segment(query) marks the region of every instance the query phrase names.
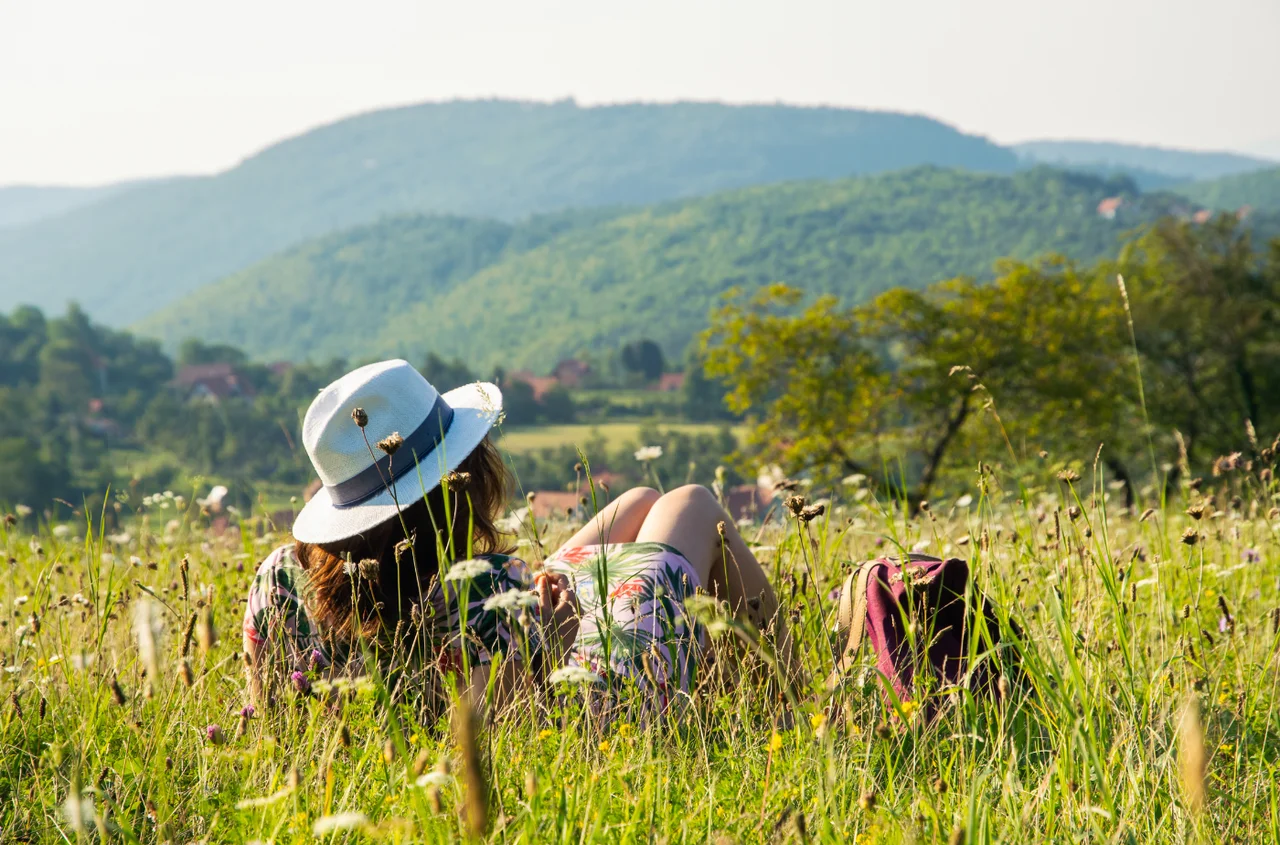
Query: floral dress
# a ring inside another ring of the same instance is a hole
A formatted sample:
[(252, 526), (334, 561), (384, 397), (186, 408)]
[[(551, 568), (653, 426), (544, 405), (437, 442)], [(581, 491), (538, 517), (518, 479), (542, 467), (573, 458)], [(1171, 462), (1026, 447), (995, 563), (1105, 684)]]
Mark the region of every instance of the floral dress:
[(561, 549), (543, 564), (545, 569), (568, 576), (576, 592), (581, 618), (579, 630), (567, 664), (589, 670), (615, 695), (630, 684), (640, 691), (643, 704), (666, 710), (677, 692), (688, 693), (697, 680), (698, 657), (706, 642), (705, 630), (684, 613), (684, 603), (701, 584), (690, 562), (678, 550), (660, 543), (622, 543)]
[[(515, 590), (527, 596), (532, 577), (525, 563), (518, 558), (497, 554), (480, 556), (464, 565), (469, 568), (466, 580), (436, 580), (431, 584), (422, 613), (442, 669), (461, 670), (465, 648), (468, 666), (487, 665), (498, 652), (517, 657), (540, 650), (536, 640), (537, 626), (521, 626), (518, 618), (532, 600), (510, 601), (519, 595), (503, 596)], [(324, 636), (307, 608), (308, 577), (295, 556), (293, 545), (277, 548), (261, 564), (249, 590), (243, 628), (247, 641), (273, 651), (272, 657), (294, 670), (314, 670), (347, 661), (344, 645)]]

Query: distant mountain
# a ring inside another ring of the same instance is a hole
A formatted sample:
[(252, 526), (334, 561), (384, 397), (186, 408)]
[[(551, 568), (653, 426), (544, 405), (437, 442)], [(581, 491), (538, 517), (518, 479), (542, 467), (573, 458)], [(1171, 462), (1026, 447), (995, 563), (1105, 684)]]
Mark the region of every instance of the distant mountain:
[[(544, 367), (579, 350), (614, 348), (627, 339), (653, 337), (674, 357), (705, 324), (708, 309), (725, 290), (781, 281), (855, 302), (894, 286), (918, 287), (959, 274), (989, 277), (993, 262), (1006, 255), (1027, 258), (1056, 251), (1084, 261), (1115, 251), (1121, 234), (1168, 211), (1179, 202), (1175, 196), (1137, 194), (1131, 182), (1042, 169), (1001, 176), (926, 167), (873, 177), (755, 187), (620, 213), (543, 218), (518, 223), (415, 217), (389, 220), (328, 236), (295, 248), (192, 294), (137, 324), (172, 347), (188, 336), (237, 344), (261, 359), (320, 359), (335, 355), (357, 359), (399, 354), (416, 360), (430, 350), (463, 357), (474, 364)], [(1117, 194), (1127, 198), (1114, 220), (1098, 215), (1098, 201)]]
[(1163, 187), (1174, 182), (1217, 178), (1276, 166), (1277, 161), (1225, 152), (1206, 152), (1092, 141), (1051, 141), (1047, 140), (1016, 144), (1011, 147), (1026, 162), (1082, 169), (1126, 172), (1145, 188)]
[(135, 185), (136, 183), (126, 182), (104, 186), (84, 187), (22, 185), (0, 186), (0, 228), (17, 226), (56, 216), (103, 199)]
[(307, 238), (403, 212), (432, 212), (511, 219), (566, 208), (648, 203), (754, 184), (879, 172), (927, 163), (995, 172), (1014, 170), (1017, 158), (1008, 150), (925, 117), (844, 109), (692, 103), (581, 108), (571, 102), (548, 104), (502, 101), (467, 101), (410, 106), (351, 117), (270, 147), (223, 174), (140, 187), (60, 216), (0, 231), (0, 310), (27, 302), (59, 310), (74, 298), (98, 319), (117, 324), (131, 323), (209, 282)]
[(1270, 169), (1182, 185), (1172, 189), (1177, 193), (1207, 208), (1233, 211), (1249, 205), (1255, 211), (1280, 212), (1280, 166)]

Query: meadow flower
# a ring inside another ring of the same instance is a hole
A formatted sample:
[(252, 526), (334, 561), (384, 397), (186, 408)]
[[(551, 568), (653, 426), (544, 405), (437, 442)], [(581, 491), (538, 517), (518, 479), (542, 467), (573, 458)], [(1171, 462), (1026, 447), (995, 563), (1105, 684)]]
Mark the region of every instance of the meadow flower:
[(24, 504), (19, 504), (15, 506), (15, 513), (20, 517), (26, 517), (32, 514), (32, 508)]
[(538, 598), (532, 591), (518, 590), (508, 590), (503, 592), (494, 594), (485, 600), (483, 607), (486, 611), (492, 611), (499, 610), (509, 612), (514, 612), (521, 609), (535, 607), (538, 603)]
[(577, 666), (566, 666), (556, 670), (550, 675), (549, 680), (552, 684), (604, 685), (604, 679), (593, 671)]
[(290, 676), (291, 681), (297, 692), (303, 695), (307, 695), (312, 691), (311, 683), (306, 674), (301, 671), (294, 671)]
[(960, 508), (967, 508), (973, 503), (973, 497), (969, 494), (964, 494), (955, 501), (955, 507)]
[(222, 745), (226, 741), (219, 724), (211, 724), (205, 727), (205, 732), (207, 741), (214, 745)]
[(438, 771), (432, 771), (423, 774), (416, 778), (415, 783), (417, 787), (427, 787), (431, 786), (440, 787), (449, 785), (453, 780), (452, 776), (444, 772)]
[(775, 753), (781, 750), (783, 746), (783, 738), (780, 733), (774, 732), (771, 736), (768, 745), (769, 752)]
[(442, 580), (447, 581), (470, 581), (490, 571), (491, 565), (485, 560), (470, 559), (454, 563)]
[(639, 462), (647, 462), (655, 460), (663, 456), (663, 446), (655, 445), (653, 446), (643, 446), (634, 453), (635, 460)]
[(333, 832), (357, 829), (364, 827), (369, 823), (367, 816), (359, 812), (345, 812), (319, 818), (313, 823), (312, 830), (314, 836), (322, 836)]
[[(545, 740), (551, 738), (555, 735), (555, 731), (548, 729), (544, 729), (540, 731), (538, 736), (539, 740)], [(15, 672), (18, 667), (12, 667)]]

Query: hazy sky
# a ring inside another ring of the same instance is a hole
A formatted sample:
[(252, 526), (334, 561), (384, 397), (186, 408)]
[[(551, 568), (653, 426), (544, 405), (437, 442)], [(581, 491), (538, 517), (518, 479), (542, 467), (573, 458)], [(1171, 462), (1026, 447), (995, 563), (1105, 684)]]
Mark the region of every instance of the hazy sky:
[(215, 3), (151, 0), (0, 0), (0, 182), (88, 184), (138, 176), (221, 170), (275, 140), (358, 111), (423, 100), (497, 95), (548, 100), (572, 95), (582, 102), (695, 99), (835, 104), (924, 113), (1002, 142), (1041, 138), (1092, 138), (1196, 148), (1269, 149), (1280, 155), (1280, 0), (969, 0), (872, 2), (812, 0), (652, 0), (625, 3), (608, 0), (347, 0), (219, 0)]

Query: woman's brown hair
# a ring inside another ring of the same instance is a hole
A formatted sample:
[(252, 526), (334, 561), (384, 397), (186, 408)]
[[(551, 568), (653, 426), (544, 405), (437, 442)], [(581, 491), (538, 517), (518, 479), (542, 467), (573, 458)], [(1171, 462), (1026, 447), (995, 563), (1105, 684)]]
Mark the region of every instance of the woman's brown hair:
[(496, 526), (511, 487), (511, 476), (496, 448), (487, 436), (444, 481), (395, 517), (362, 534), (336, 543), (315, 544), (296, 541), (296, 556), (307, 573), (312, 592), (307, 604), (320, 628), (333, 638), (344, 639), (354, 636), (389, 637), (426, 594), (432, 581), (439, 576), (442, 551), (446, 562), (483, 554), (510, 553), (513, 549)]

